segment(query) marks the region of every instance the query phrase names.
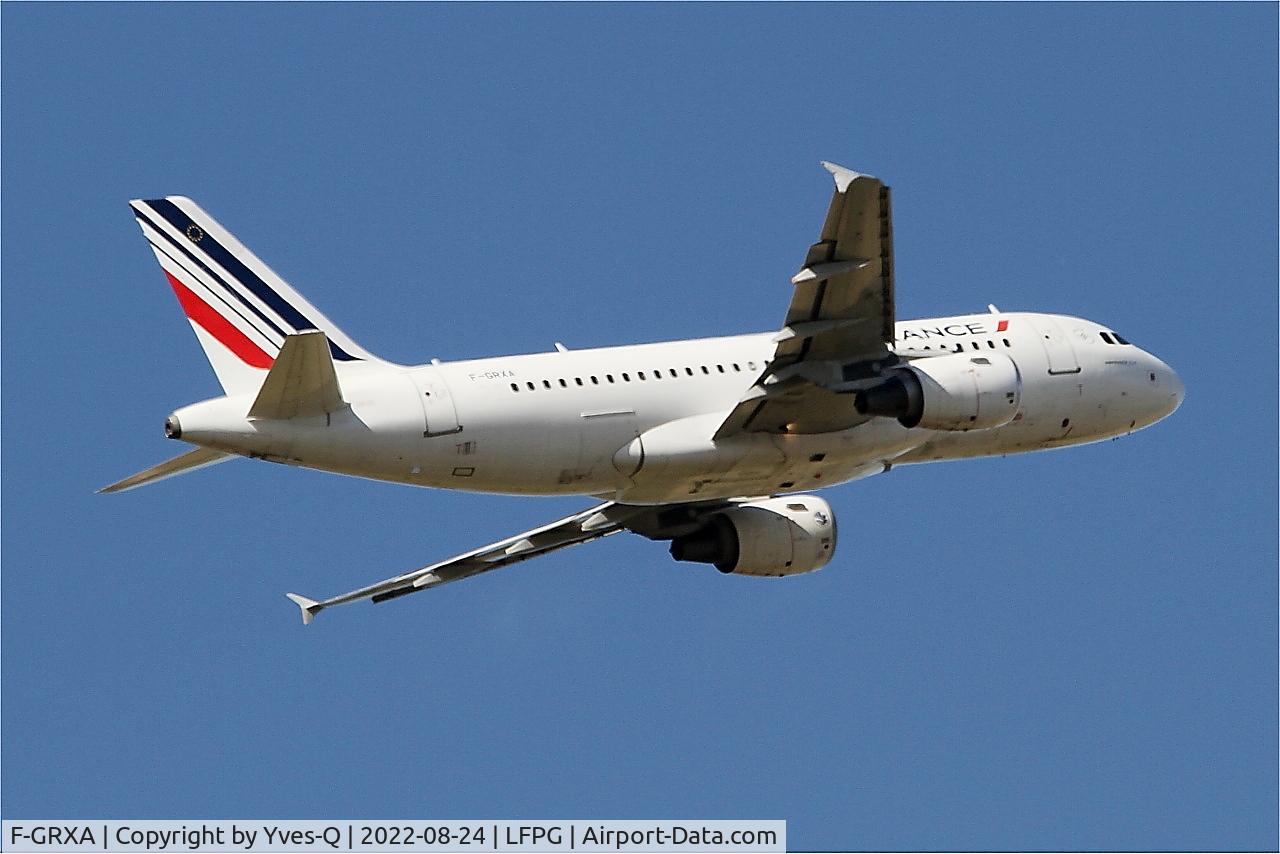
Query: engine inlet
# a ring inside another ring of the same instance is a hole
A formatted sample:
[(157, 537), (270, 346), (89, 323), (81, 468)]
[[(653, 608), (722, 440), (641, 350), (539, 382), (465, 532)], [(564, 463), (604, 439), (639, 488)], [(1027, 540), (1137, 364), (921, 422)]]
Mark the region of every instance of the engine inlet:
[(923, 396), (918, 378), (908, 370), (892, 376), (880, 384), (857, 392), (854, 398), (854, 405), (858, 414), (896, 418), (906, 427), (911, 428), (919, 424), (923, 411)]

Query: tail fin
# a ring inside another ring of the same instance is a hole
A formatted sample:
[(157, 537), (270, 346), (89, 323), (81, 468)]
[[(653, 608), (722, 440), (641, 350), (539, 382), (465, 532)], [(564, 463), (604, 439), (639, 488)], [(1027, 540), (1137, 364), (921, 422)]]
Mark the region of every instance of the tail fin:
[(261, 386), (265, 372), (273, 363), (288, 335), (314, 330), (325, 332), (334, 362), (382, 361), (364, 350), (189, 198), (173, 196), (164, 199), (134, 200), (129, 204), (227, 394), (252, 392)]

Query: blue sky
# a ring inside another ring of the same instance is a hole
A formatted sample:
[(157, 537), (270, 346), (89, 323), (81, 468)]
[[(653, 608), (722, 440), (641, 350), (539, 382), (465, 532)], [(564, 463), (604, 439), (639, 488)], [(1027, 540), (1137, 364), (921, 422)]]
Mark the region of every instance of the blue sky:
[[(3, 811), (4, 817), (786, 818), (794, 848), (1266, 849), (1277, 846), (1276, 9), (1274, 5), (658, 6), (4, 5), (3, 18)], [(335, 610), (304, 631), (284, 590), (328, 596), (571, 512), (587, 502), (434, 493), (240, 461), (118, 497), (92, 490), (176, 452), (160, 433), (165, 414), (219, 389), (125, 205), (129, 197), (190, 194), (362, 343), (394, 361), (424, 361), (770, 329), (782, 320), (793, 274), (820, 225), (830, 189), (820, 158), (879, 175), (894, 186), (900, 318), (1003, 308), (1069, 312), (1110, 324), (1178, 369), (1189, 391), (1176, 416), (1129, 439), (1038, 455), (914, 467), (824, 492), (841, 516), (841, 548), (827, 570), (774, 584), (673, 563), (659, 544), (623, 536), (394, 603)]]

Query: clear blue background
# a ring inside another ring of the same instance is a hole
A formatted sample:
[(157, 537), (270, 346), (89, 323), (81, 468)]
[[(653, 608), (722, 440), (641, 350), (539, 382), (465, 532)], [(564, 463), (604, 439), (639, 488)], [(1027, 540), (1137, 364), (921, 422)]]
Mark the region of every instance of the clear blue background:
[[(1276, 9), (1274, 5), (895, 6), (3, 6), (3, 812), (6, 817), (785, 817), (795, 848), (1259, 849), (1277, 846)], [(394, 360), (446, 359), (776, 328), (830, 195), (822, 157), (882, 176), (894, 185), (900, 318), (1005, 308), (1062, 311), (1103, 321), (1165, 358), (1186, 380), (1188, 400), (1173, 418), (1129, 439), (1046, 454), (910, 468), (825, 492), (842, 517), (839, 555), (823, 573), (771, 583), (673, 563), (660, 545), (624, 536), (394, 603), (335, 610), (304, 631), (284, 590), (329, 596), (573, 511), (587, 501), (449, 495), (240, 461), (119, 497), (92, 490), (179, 451), (160, 434), (169, 410), (220, 391), (125, 204), (129, 197), (190, 194), (365, 345)]]

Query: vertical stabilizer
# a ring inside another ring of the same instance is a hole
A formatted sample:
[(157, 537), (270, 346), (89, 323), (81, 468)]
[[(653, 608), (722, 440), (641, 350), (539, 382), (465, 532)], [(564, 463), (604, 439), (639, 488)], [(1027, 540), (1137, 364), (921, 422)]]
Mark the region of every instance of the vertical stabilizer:
[(334, 362), (381, 361), (361, 347), (195, 203), (186, 197), (173, 196), (161, 199), (131, 201), (132, 210), (227, 394), (246, 393), (258, 388), (290, 335), (315, 331), (324, 332)]

